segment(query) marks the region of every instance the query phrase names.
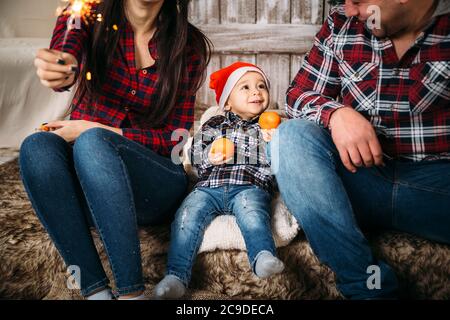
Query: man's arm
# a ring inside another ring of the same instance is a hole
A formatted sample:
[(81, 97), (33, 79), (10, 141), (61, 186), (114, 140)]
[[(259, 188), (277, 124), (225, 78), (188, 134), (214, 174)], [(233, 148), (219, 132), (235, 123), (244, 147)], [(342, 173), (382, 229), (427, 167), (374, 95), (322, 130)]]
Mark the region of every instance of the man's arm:
[(302, 66), (287, 91), (286, 102), (286, 111), (288, 116), (292, 118), (303, 118), (312, 121), (327, 129), (330, 116), (334, 110), (345, 106), (336, 101), (341, 89), (341, 82), (338, 69), (338, 64), (333, 51), (333, 31), (334, 25), (333, 18), (334, 14), (332, 13), (328, 17), (326, 22), (316, 36), (313, 47), (305, 58)]
[(342, 19), (337, 11), (333, 11), (328, 17), (326, 22), (317, 35), (312, 49), (305, 59), (304, 63), (287, 92), (286, 107), (287, 114), (292, 118), (303, 118), (314, 122), (323, 127), (331, 130), (333, 141), (337, 148), (342, 162), (349, 171), (356, 172), (356, 167), (364, 166), (369, 167), (373, 165), (383, 165), (383, 157), (382, 150), (374, 129), (370, 122), (350, 106), (347, 106), (336, 101), (341, 89), (341, 83), (338, 62), (333, 50), (333, 39), (334, 19)]

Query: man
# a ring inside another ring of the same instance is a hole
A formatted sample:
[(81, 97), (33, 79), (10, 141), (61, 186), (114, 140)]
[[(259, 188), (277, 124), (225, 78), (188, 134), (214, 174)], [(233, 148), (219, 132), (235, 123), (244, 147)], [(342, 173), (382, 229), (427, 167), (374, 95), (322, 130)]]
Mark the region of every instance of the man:
[[(287, 92), (287, 114), (294, 119), (283, 123), (274, 137), (272, 149), (280, 153), (276, 176), (283, 199), (303, 228), (312, 247), (319, 259), (336, 273), (338, 286), (343, 296), (352, 299), (391, 298), (397, 297), (397, 280), (393, 271), (386, 263), (375, 258), (360, 228), (393, 229), (411, 233), (439, 242), (450, 244), (450, 94), (449, 86), (450, 70), (450, 1), (416, 0), (346, 0), (344, 5), (335, 8), (317, 35), (312, 49)], [(379, 285), (373, 280), (372, 275), (379, 275)]]

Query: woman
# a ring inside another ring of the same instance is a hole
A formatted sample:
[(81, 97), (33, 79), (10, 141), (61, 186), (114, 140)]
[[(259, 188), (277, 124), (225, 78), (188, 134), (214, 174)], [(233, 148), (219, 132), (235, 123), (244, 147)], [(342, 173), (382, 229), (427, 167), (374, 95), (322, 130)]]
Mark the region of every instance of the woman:
[(187, 21), (189, 0), (105, 0), (91, 9), (103, 19), (89, 24), (82, 22), (79, 29), (74, 28), (67, 32), (68, 15), (59, 15), (49, 49), (39, 49), (35, 62), (37, 73), (44, 85), (58, 91), (66, 90), (77, 81), (77, 88), (71, 107), (70, 120), (50, 122), (46, 125), (51, 131), (36, 133), (26, 138), (20, 149), (20, 164), (23, 182), (36, 213), (67, 265), (79, 268), (81, 294), (89, 299), (109, 299), (113, 296), (90, 232), (91, 224), (98, 230), (107, 253), (116, 284), (116, 295), (121, 299), (142, 297), (144, 289), (138, 233), (138, 225), (155, 224), (170, 219), (184, 196), (187, 186), (187, 178), (182, 166), (172, 162), (169, 156), (177, 141), (171, 141), (172, 132), (180, 128), (189, 130), (192, 125), (195, 94), (203, 79), (204, 71), (209, 60), (210, 45), (206, 37)]

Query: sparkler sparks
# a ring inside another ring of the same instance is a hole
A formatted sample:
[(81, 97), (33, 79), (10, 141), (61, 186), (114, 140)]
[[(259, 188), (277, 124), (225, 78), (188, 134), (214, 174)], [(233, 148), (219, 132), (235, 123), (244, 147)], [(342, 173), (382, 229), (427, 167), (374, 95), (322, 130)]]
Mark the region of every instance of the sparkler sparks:
[(98, 16), (95, 12), (95, 5), (99, 4), (102, 0), (62, 0), (62, 2), (66, 4), (62, 7), (57, 8), (56, 12), (58, 16), (61, 15), (65, 15), (69, 16), (67, 23), (67, 28), (64, 37), (62, 47), (64, 52), (64, 47), (66, 42), (68, 33), (74, 29), (81, 29), (81, 24), (83, 23), (87, 25), (92, 22), (96, 20), (101, 22), (101, 19), (98, 19)]
[(83, 21), (83, 23), (87, 24), (94, 21), (98, 17), (95, 13), (95, 5), (101, 4), (101, 0), (60, 0), (64, 5), (57, 8), (56, 13), (58, 16), (62, 14), (62, 15), (66, 15), (70, 17), (70, 19), (78, 19)]
[[(98, 22), (102, 23), (103, 19), (102, 14), (96, 12), (96, 5), (100, 4), (103, 0), (61, 0), (65, 5), (57, 8), (56, 12), (57, 16), (64, 15), (68, 16), (67, 23), (67, 27), (64, 36), (62, 44), (62, 51), (64, 52), (67, 36), (73, 29), (81, 29), (83, 23), (87, 25)], [(92, 81), (92, 76), (91, 72), (86, 72), (86, 81)], [(114, 31), (118, 31), (118, 27), (115, 23), (112, 27)], [(64, 65), (64, 61), (61, 57), (60, 62), (61, 60)]]

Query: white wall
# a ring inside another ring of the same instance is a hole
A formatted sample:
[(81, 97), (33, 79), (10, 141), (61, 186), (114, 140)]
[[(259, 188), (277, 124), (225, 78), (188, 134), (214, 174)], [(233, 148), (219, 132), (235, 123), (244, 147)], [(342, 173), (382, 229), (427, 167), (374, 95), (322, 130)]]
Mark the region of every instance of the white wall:
[(56, 93), (49, 89), (42, 86), (36, 74), (36, 70), (33, 63), (35, 55), (38, 49), (48, 47), (53, 29), (56, 21), (56, 8), (61, 5), (59, 0), (0, 0), (0, 148), (5, 147), (18, 148), (22, 140), (28, 135), (33, 133), (40, 124), (52, 120), (60, 119), (67, 109), (71, 98), (71, 92)]
[(0, 37), (43, 37), (47, 38), (50, 37), (56, 21), (56, 9), (62, 2), (58, 0), (0, 0)]

